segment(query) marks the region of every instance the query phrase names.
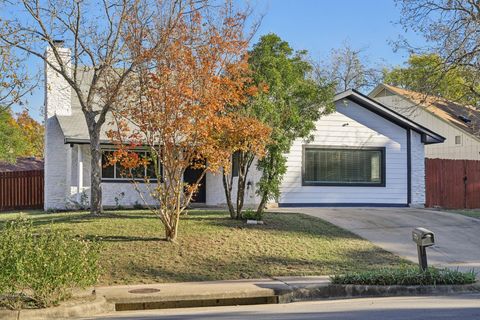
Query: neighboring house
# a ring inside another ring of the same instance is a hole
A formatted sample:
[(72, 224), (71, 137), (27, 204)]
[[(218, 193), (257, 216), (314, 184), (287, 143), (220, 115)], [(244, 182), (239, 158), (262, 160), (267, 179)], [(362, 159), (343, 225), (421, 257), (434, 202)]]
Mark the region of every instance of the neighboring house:
[(472, 106), (464, 106), (442, 98), (424, 94), (384, 84), (380, 84), (368, 96), (391, 108), (420, 124), (436, 132), (440, 132), (447, 140), (442, 144), (434, 144), (426, 146), (425, 151), (426, 158), (452, 159), (473, 160), (480, 160), (480, 111)]
[[(278, 200), (278, 206), (409, 206), (423, 206), (425, 201), (424, 158), (424, 145), (444, 142), (443, 137), (356, 91), (350, 90), (335, 96), (336, 112), (321, 118), (316, 124), (316, 130), (312, 132), (313, 138), (307, 142), (301, 139), (295, 141), (287, 158), (287, 170), (281, 186), (281, 194)], [(90, 159), (86, 124), (74, 94), (66, 82), (46, 66), (45, 140), (45, 209), (65, 209), (88, 198), (90, 186)], [(116, 168), (103, 167), (102, 174), (103, 205), (108, 206), (130, 206), (143, 201), (129, 182), (118, 175)], [(221, 174), (207, 174), (195, 202), (213, 206), (223, 206), (225, 201)], [(254, 189), (261, 174), (254, 168), (250, 172), (245, 205), (251, 206), (259, 202)], [(102, 146), (107, 154), (113, 148), (103, 131), (101, 138)], [(192, 169), (184, 176), (187, 181), (193, 179), (197, 173)], [(64, 49), (65, 56), (69, 57), (68, 49)]]

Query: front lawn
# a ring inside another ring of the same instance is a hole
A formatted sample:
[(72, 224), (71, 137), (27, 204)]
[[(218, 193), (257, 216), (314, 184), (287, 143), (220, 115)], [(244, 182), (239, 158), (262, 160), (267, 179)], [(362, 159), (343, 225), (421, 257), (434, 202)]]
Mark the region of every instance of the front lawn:
[(447, 210), (448, 212), (461, 214), (467, 216), (480, 219), (480, 210), (478, 209), (454, 209), (450, 210)]
[[(342, 272), (367, 270), (378, 267), (387, 267), (407, 262), (342, 229), (319, 219), (300, 214), (282, 213), (266, 213), (264, 219), (265, 225), (247, 226), (244, 222), (230, 220), (225, 212), (217, 211), (191, 211), (181, 219), (178, 243), (168, 243), (162, 240), (164, 232), (159, 219), (145, 211), (107, 211), (104, 217), (92, 217), (83, 212), (51, 213), (30, 212), (21, 214), (33, 220), (36, 227), (42, 228), (50, 224), (55, 228), (61, 228), (69, 231), (78, 236), (97, 241), (101, 244), (100, 262), (102, 267), (101, 284), (117, 284), (192, 281), (251, 278), (292, 275), (322, 275)], [(15, 218), (19, 214), (3, 212), (0, 216), (0, 224)]]

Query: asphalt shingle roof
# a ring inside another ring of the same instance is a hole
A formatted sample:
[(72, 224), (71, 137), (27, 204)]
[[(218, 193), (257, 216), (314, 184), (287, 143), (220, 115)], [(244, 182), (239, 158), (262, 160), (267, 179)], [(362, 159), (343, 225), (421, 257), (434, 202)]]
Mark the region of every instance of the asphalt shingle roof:
[[(452, 125), (457, 127), (479, 138), (480, 138), (480, 110), (479, 110), (473, 106), (463, 105), (454, 102), (443, 98), (425, 94), (385, 84), (382, 84), (386, 89), (394, 93), (406, 98), (417, 105), (422, 107), (429, 112), (444, 120)], [(460, 118), (468, 119), (469, 122), (464, 121)]]
[[(89, 143), (89, 138), (88, 129), (84, 114), (77, 112), (73, 112), (71, 116), (62, 116), (56, 115), (57, 120), (64, 135), (65, 143)], [(100, 143), (111, 143), (111, 140), (107, 136), (107, 132), (116, 128), (112, 123), (113, 117), (110, 112), (107, 116), (107, 119), (105, 123), (102, 127), (102, 130), (100, 136)]]

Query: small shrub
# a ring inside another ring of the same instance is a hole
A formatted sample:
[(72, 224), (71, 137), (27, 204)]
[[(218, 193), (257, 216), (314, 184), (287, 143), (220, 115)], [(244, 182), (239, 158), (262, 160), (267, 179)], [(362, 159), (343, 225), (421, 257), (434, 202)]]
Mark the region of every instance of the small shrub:
[(134, 209), (139, 210), (143, 209), (144, 207), (142, 204), (137, 201), (136, 200), (133, 206)]
[(423, 272), (416, 266), (410, 266), (398, 268), (388, 268), (363, 272), (355, 272), (331, 276), (332, 283), (337, 284), (375, 285), (455, 285), (470, 284), (476, 282), (476, 273), (472, 271), (470, 272), (461, 272), (457, 270), (430, 268)]
[(85, 287), (96, 283), (99, 272), (97, 264), (98, 258), (98, 251), (96, 247), (83, 240), (74, 237), (64, 231), (51, 229), (39, 230), (34, 229), (30, 221), (23, 219), (18, 219), (6, 224), (0, 234), (0, 296), (4, 297), (3, 301), (4, 305), (10, 308), (17, 309), (27, 302), (37, 307), (45, 307), (54, 305), (70, 296), (70, 289), (74, 287)]
[(258, 220), (258, 221), (262, 220), (263, 216), (262, 213), (258, 213), (257, 211), (251, 209), (247, 209), (243, 214), (243, 218), (249, 220)]

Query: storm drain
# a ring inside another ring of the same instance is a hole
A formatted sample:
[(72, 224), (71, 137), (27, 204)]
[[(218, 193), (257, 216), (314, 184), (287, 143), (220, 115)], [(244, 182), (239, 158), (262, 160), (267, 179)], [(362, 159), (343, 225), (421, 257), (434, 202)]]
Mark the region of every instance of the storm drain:
[[(264, 297), (255, 297), (233, 298), (207, 299), (201, 300), (188, 300), (166, 301), (133, 302), (128, 303), (124, 302), (119, 302), (115, 303), (115, 310), (118, 311), (144, 310), (153, 309), (187, 308), (194, 307), (230, 306), (235, 305), (244, 305), (267, 304), (276, 304), (280, 302), (278, 296), (266, 296)], [(138, 291), (142, 289), (134, 289)], [(137, 293), (136, 291), (131, 293)]]
[(140, 288), (138, 289), (133, 289), (127, 292), (137, 294), (148, 294), (153, 293), (160, 292), (160, 289), (150, 288)]

